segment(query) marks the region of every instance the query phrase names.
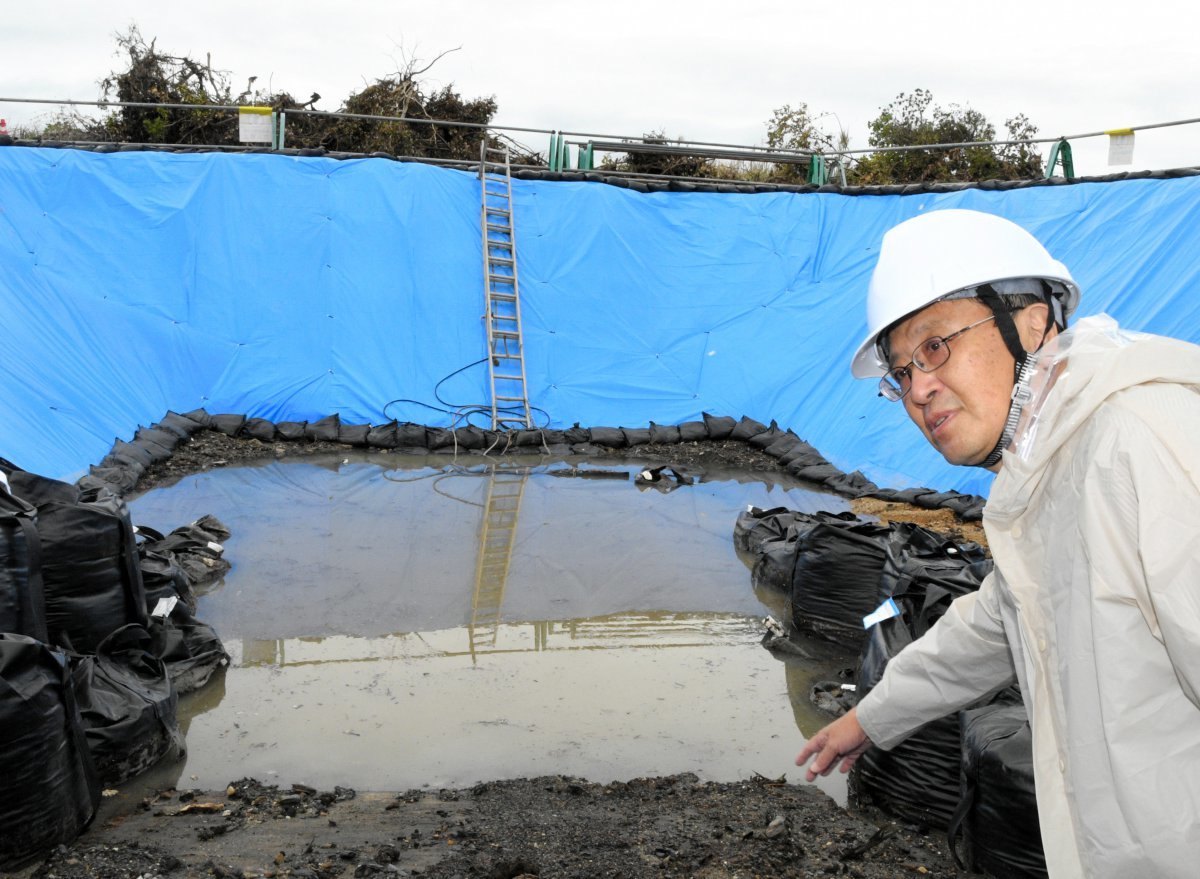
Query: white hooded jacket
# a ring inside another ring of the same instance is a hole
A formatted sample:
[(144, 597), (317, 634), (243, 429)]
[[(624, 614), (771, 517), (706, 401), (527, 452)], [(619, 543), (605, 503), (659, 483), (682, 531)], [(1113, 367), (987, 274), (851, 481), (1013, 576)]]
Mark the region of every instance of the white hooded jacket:
[(857, 718), (874, 743), (889, 749), (926, 723), (1019, 680), (1031, 721), (1037, 802), (1050, 877), (1200, 877), (1200, 347), (1166, 338), (1121, 332), (1109, 317), (1088, 318), (1047, 345), (1030, 386), (1032, 393), (985, 508), (984, 525), (997, 569), (977, 593), (961, 597), (930, 632), (891, 661), (882, 680), (860, 703)]

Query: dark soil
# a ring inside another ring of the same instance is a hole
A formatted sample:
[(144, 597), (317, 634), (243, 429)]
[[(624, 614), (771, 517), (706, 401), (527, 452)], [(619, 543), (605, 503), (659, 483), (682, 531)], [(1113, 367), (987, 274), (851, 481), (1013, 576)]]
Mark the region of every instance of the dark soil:
[(41, 877), (117, 879), (121, 877), (248, 877), (423, 876), (431, 879), (539, 877), (826, 877), (832, 875), (886, 879), (905, 876), (955, 877), (943, 838), (843, 811), (815, 788), (762, 779), (730, 784), (700, 783), (691, 775), (598, 784), (560, 776), (485, 783), (468, 790), (358, 794), (341, 788), (326, 793), (299, 785), (280, 790), (244, 778), (220, 792), (164, 792), (135, 804), (105, 805), (101, 816), (84, 836), (23, 875)]
[[(702, 783), (688, 775), (599, 784), (562, 776), (483, 783), (468, 790), (357, 794), (350, 790), (318, 791), (299, 784), (284, 790), (244, 778), (217, 792), (164, 791), (143, 799), (133, 792), (110, 792), (91, 828), (82, 837), (17, 875), (60, 879), (158, 877), (332, 877), (409, 876), (508, 879), (515, 877), (851, 877), (957, 876), (944, 837), (878, 815), (843, 809), (815, 787), (762, 777), (737, 783)], [(204, 430), (182, 445), (171, 458), (150, 468), (136, 487), (141, 491), (205, 469), (256, 459), (349, 450), (350, 446), (321, 442), (263, 443)], [(728, 441), (640, 447), (604, 456), (658, 460), (695, 473), (707, 468), (780, 471), (777, 462), (744, 443)]]

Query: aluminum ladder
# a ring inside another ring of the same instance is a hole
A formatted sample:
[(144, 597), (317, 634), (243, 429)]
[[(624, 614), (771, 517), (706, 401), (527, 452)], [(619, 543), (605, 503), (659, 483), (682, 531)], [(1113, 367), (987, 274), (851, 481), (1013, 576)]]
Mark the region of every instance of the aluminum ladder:
[(489, 379), (492, 401), (492, 430), (532, 428), (524, 362), (512, 196), (510, 150), (490, 147), (486, 138), (481, 143), (479, 178), (481, 186), (481, 220), (486, 308), (484, 318), (487, 337)]
[(522, 497), (529, 474), (529, 467), (492, 467), (489, 475), (488, 492), (480, 528), (474, 592), (471, 607), (471, 619), (468, 626), (471, 654), (474, 658), (479, 650), (496, 646), (502, 606), (519, 520)]

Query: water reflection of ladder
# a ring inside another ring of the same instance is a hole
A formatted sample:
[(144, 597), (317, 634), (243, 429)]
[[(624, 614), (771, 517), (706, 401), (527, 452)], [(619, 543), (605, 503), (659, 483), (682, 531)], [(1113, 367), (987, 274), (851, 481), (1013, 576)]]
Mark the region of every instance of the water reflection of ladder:
[(531, 426), (523, 351), (513, 214), (510, 154), (508, 150), (490, 148), (485, 138), (481, 144), (480, 168), (481, 196), (481, 219), (486, 307), (484, 317), (487, 336), (489, 377), (492, 396), (492, 430)]
[(525, 468), (510, 468), (496, 467), (491, 470), (485, 507), (481, 524), (471, 619), (469, 626), (471, 653), (474, 658), (477, 648), (495, 647), (504, 594), (519, 518), (520, 506), (529, 470)]

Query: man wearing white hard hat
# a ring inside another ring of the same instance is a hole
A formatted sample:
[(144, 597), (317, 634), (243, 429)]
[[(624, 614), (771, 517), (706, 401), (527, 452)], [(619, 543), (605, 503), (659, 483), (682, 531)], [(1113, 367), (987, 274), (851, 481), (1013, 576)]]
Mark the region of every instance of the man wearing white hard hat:
[(1066, 329), (1081, 294), (1069, 271), (1021, 226), (991, 214), (942, 209), (907, 220), (885, 234), (868, 292), (868, 334), (851, 363), (854, 376), (877, 378), (881, 396), (900, 403), (931, 444), (951, 463), (985, 467), (997, 473), (983, 516), (996, 569), (977, 592), (961, 598), (927, 634), (891, 660), (880, 683), (854, 709), (814, 735), (797, 758), (811, 780), (839, 766), (844, 773), (871, 744), (890, 749), (925, 724), (1019, 681), (1032, 726), (1036, 798), (1050, 877), (1200, 877), (1200, 349), (1185, 342), (1122, 331), (1106, 316), (1087, 318)]

